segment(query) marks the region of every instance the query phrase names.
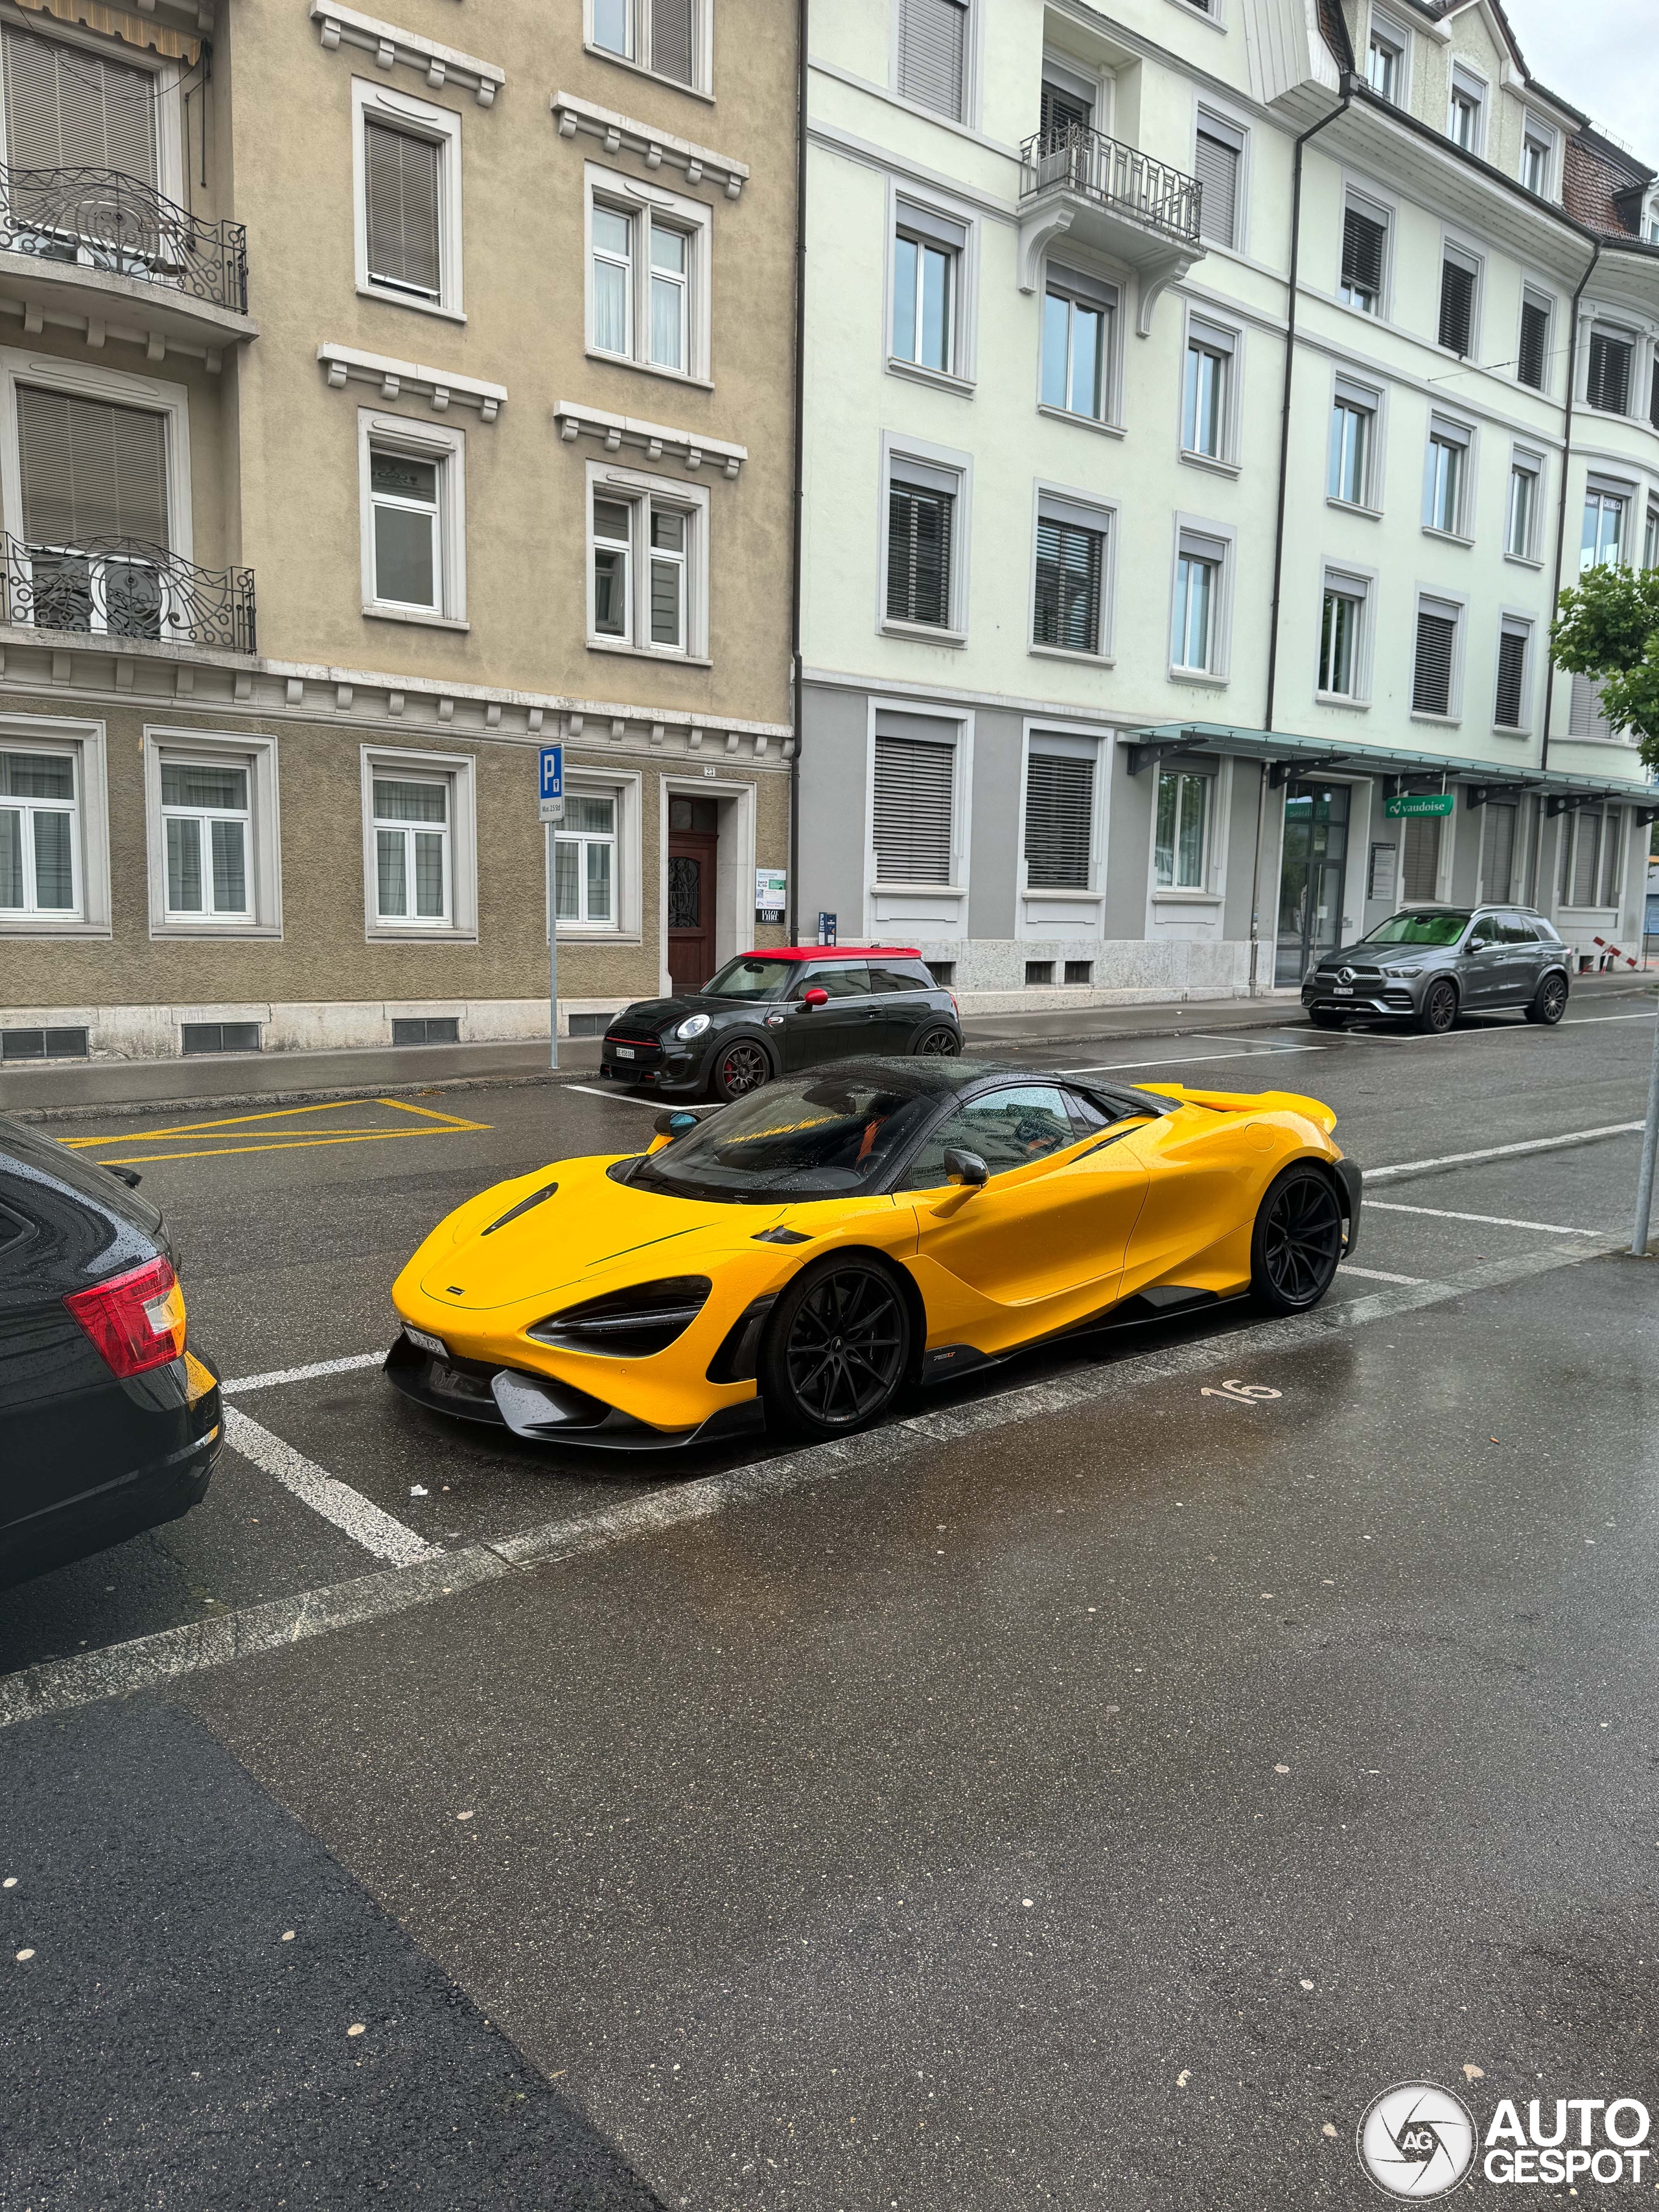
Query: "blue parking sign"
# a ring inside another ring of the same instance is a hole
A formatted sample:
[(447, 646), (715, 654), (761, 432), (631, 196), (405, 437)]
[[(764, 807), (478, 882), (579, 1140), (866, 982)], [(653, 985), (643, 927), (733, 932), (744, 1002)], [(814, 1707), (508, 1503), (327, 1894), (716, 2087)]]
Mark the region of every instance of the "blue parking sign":
[(539, 783), (538, 796), (541, 800), (562, 799), (562, 746), (559, 743), (542, 746), (539, 750)]

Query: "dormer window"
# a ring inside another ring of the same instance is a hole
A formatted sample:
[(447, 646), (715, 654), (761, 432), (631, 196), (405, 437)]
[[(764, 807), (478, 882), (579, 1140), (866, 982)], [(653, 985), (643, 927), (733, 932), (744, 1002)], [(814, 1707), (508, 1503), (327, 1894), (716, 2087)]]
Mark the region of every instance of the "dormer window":
[(1523, 134), (1521, 178), (1524, 189), (1536, 197), (1546, 199), (1553, 196), (1556, 148), (1554, 134), (1529, 118)]
[(1480, 80), (1456, 64), (1453, 69), (1447, 134), (1463, 150), (1478, 156), (1483, 150), (1486, 88)]
[(1406, 34), (1384, 19), (1374, 15), (1370, 30), (1365, 75), (1370, 88), (1378, 97), (1396, 106), (1403, 104), (1405, 94), (1406, 60)]

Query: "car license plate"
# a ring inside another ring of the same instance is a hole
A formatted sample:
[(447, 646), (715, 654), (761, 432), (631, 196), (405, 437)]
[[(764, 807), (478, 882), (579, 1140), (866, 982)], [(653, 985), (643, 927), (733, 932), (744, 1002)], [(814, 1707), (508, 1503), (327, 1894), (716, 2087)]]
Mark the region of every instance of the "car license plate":
[(613, 1047), (614, 1057), (623, 1060), (633, 1060), (637, 1056), (634, 1048), (624, 1046)]
[(404, 1333), (409, 1340), (424, 1352), (440, 1358), (447, 1358), (447, 1348), (441, 1340), (404, 1323)]
[(1354, 987), (1348, 985), (1336, 984), (1332, 987), (1334, 994), (1337, 995), (1353, 995)]

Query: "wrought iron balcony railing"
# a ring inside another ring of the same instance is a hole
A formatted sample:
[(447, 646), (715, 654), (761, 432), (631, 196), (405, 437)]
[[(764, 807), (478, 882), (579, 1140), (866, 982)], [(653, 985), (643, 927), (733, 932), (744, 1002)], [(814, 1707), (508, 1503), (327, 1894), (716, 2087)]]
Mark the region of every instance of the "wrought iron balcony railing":
[(33, 544), (7, 534), (3, 538), (3, 617), (8, 623), (52, 631), (168, 641), (250, 654), (257, 650), (253, 571), (242, 567), (216, 573), (196, 566), (165, 548), (121, 537), (88, 538), (72, 546)]
[(1057, 187), (1066, 188), (1194, 246), (1200, 240), (1200, 181), (1094, 130), (1073, 123), (1032, 135), (1021, 146), (1021, 198)]
[(248, 302), (245, 227), (234, 222), (204, 222), (145, 182), (112, 170), (90, 167), (23, 168), (0, 165), (0, 250), (104, 270), (151, 283), (198, 301), (246, 314)]

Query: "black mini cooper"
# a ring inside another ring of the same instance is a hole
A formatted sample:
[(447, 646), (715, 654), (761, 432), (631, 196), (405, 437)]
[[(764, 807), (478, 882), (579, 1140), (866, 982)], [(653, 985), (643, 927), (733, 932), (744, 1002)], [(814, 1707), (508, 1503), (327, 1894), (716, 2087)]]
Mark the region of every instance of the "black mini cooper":
[(700, 991), (633, 1004), (615, 1018), (603, 1041), (602, 1074), (671, 1097), (708, 1091), (727, 1102), (752, 1091), (781, 1073), (835, 1060), (896, 1054), (957, 1054), (963, 1046), (956, 1000), (936, 982), (915, 948), (796, 946), (751, 952), (731, 959)]

